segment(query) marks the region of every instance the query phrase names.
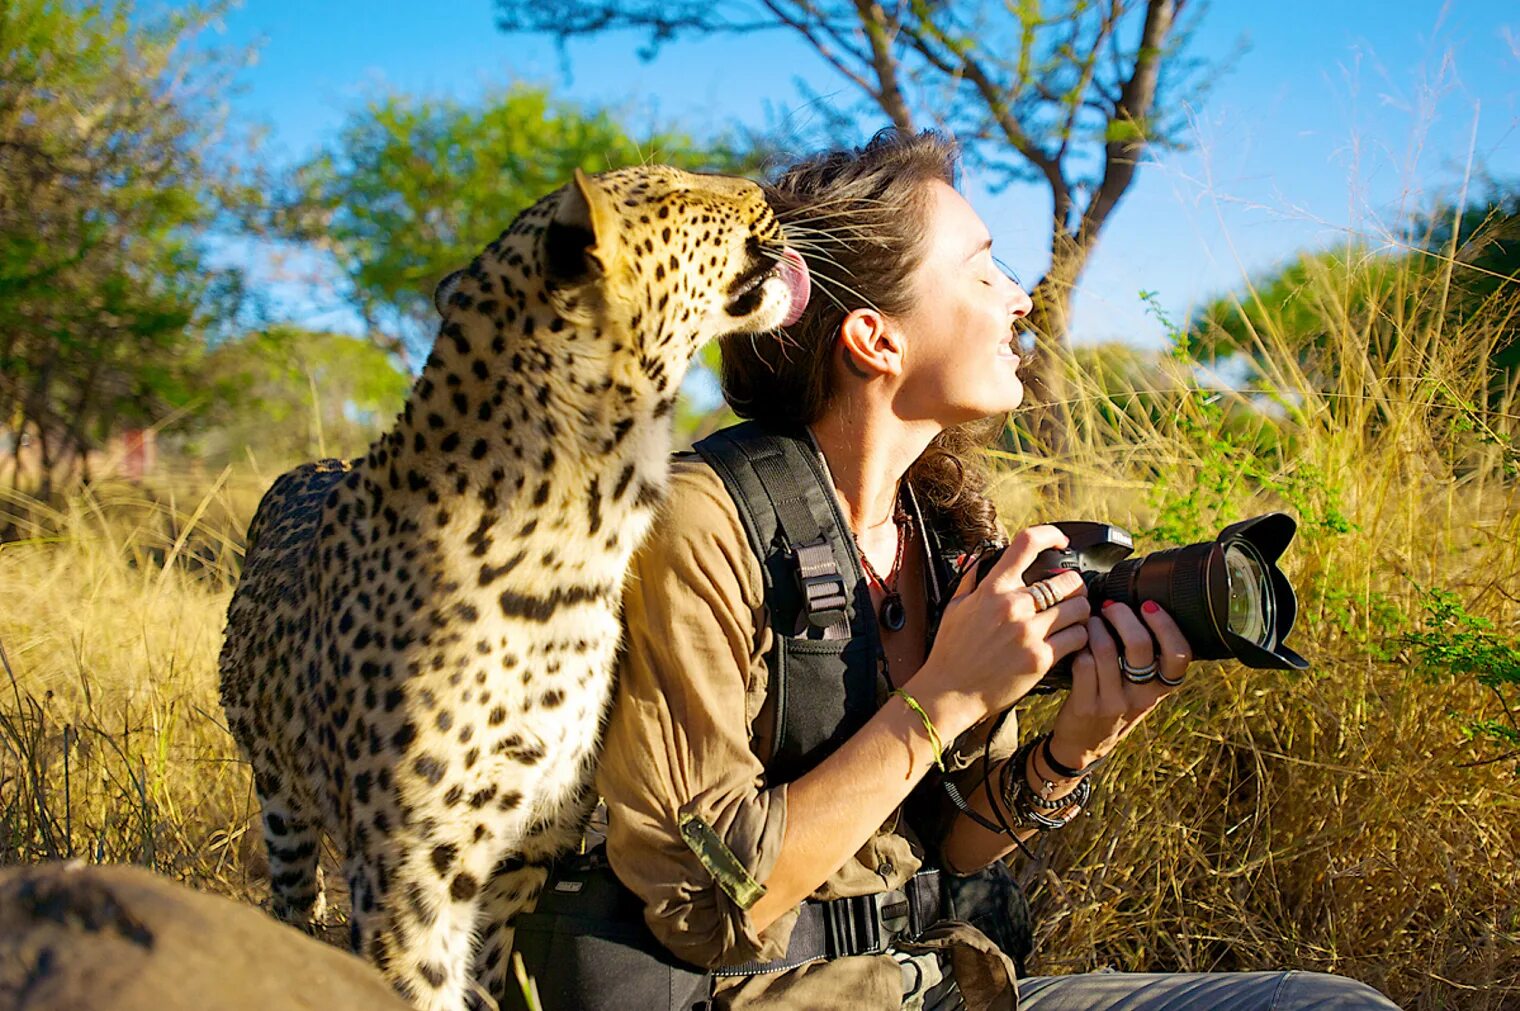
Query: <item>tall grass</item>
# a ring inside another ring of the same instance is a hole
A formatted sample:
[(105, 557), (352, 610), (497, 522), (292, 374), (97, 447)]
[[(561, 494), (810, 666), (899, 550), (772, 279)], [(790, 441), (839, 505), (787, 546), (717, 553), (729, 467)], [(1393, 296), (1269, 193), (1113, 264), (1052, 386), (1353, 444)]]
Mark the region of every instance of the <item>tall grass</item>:
[[(1231, 665), (1207, 665), (1127, 743), (1104, 774), (1094, 816), (1047, 841), (1038, 864), (1018, 863), (1037, 905), (1040, 971), (1301, 967), (1345, 972), (1381, 987), (1407, 1008), (1520, 1008), (1520, 772), (1494, 739), (1469, 734), (1469, 723), (1507, 720), (1499, 691), (1466, 677), (1430, 679), (1406, 636), (1424, 629), (1431, 590), (1450, 592), (1466, 613), (1491, 620), (1499, 640), (1520, 640), (1520, 487), (1515, 472), (1516, 403), (1485, 387), (1486, 363), (1504, 321), (1493, 314), (1453, 329), (1429, 308), (1443, 298), (1446, 278), (1415, 271), (1381, 303), (1333, 274), (1308, 280), (1302, 295), (1324, 319), (1315, 341), (1300, 340), (1266, 314), (1250, 339), (1262, 372), (1254, 388), (1207, 388), (1193, 360), (1093, 352), (1071, 368), (1074, 398), (1066, 455), (1005, 454), (999, 491), (1009, 527), (1066, 516), (1105, 518), (1141, 534), (1141, 550), (1208, 537), (1229, 521), (1270, 509), (1290, 510), (1302, 526), (1284, 562), (1301, 593), (1295, 643), (1314, 663), (1307, 673), (1250, 672)], [(52, 505), (12, 497), (0, 504), (9, 541), (0, 547), (0, 864), (70, 856), (143, 863), (196, 884), (255, 900), (263, 897), (263, 850), (250, 825), (256, 804), (216, 702), (215, 657), (244, 529), (263, 480), (227, 474), (193, 490), (94, 487)]]
[[(1346, 973), (1379, 986), (1408, 1008), (1520, 1008), (1520, 755), (1506, 741), (1520, 710), (1520, 684), (1479, 684), (1482, 663), (1507, 665), (1490, 682), (1520, 669), (1520, 501), (1520, 419), (1513, 391), (1491, 384), (1490, 357), (1514, 316), (1498, 307), (1458, 325), (1441, 313), (1451, 279), (1443, 272), (1351, 257), (1345, 270), (1312, 273), (1298, 295), (1319, 317), (1312, 334), (1287, 326), (1281, 307), (1258, 306), (1245, 350), (1257, 363), (1255, 381), (1240, 388), (1200, 385), (1198, 363), (1175, 355), (1137, 366), (1133, 356), (1091, 351), (1069, 374), (1075, 389), (1066, 454), (1058, 464), (1039, 454), (1009, 454), (1003, 516), (1013, 526), (1063, 516), (1107, 519), (1144, 535), (1139, 550), (1206, 539), (1235, 519), (1282, 508), (1296, 515), (1301, 528), (1283, 563), (1299, 590), (1299, 620), (1291, 642), (1313, 662), (1307, 673), (1249, 671), (1232, 664), (1200, 665), (1186, 689), (1142, 726), (1105, 773), (1094, 816), (1050, 841), (1038, 866), (1019, 868), (1035, 899), (1041, 971), (1309, 968)], [(1429, 616), (1441, 601), (1483, 630), (1485, 652), (1455, 639)], [(1445, 648), (1457, 676), (1433, 677), (1414, 643)], [(1403, 274), (1372, 297), (1357, 271)]]
[(258, 493), (249, 482), (230, 488), (225, 475), (186, 496), (171, 485), (152, 493), (126, 485), (84, 489), (54, 506), (10, 494), (0, 501), (0, 524), (10, 536), (0, 547), (0, 808), (0, 864), (71, 857), (138, 863), (233, 894), (247, 893), (249, 864), (262, 862), (261, 844), (247, 835), (254, 806), (248, 776), (223, 725), (214, 676), (223, 618), (237, 569), (241, 533)]

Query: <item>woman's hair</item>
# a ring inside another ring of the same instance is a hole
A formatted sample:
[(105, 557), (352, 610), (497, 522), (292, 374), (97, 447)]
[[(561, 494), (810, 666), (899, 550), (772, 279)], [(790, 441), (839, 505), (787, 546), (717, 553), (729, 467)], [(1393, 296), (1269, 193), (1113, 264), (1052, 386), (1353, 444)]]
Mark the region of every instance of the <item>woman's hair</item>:
[[(831, 361), (841, 323), (851, 310), (869, 306), (890, 316), (904, 314), (914, 305), (910, 279), (926, 251), (930, 183), (956, 183), (958, 151), (953, 140), (932, 130), (914, 135), (882, 130), (865, 147), (822, 153), (785, 169), (767, 188), (768, 200), (806, 261), (814, 280), (814, 294), (800, 319), (777, 342), (739, 334), (722, 339), (721, 383), (725, 398), (737, 415), (781, 428), (813, 423), (821, 416), (833, 395)], [(941, 431), (909, 470), (906, 479), (922, 505), (944, 518), (966, 546), (1002, 537), (993, 506), (983, 493), (987, 479), (984, 448), (1002, 427), (1001, 417)]]

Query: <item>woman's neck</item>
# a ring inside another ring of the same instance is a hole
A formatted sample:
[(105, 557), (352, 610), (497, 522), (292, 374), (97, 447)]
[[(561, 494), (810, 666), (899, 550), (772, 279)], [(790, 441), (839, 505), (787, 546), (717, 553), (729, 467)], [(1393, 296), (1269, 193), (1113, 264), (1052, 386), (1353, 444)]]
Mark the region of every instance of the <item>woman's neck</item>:
[(886, 409), (852, 414), (841, 411), (828, 411), (809, 427), (825, 458), (847, 523), (856, 534), (887, 524), (894, 515), (899, 484), (908, 469), (940, 430), (932, 424), (905, 422)]

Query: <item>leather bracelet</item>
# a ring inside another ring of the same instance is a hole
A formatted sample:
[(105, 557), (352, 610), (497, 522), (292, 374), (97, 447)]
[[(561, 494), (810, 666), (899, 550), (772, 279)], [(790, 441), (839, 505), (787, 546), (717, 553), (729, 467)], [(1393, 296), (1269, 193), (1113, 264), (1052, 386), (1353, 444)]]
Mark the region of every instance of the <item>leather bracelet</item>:
[(1052, 753), (1051, 744), (1053, 734), (1047, 733), (1041, 737), (1041, 756), (1050, 770), (1063, 778), (1074, 779), (1085, 777), (1102, 765), (1107, 756), (1102, 756), (1081, 770), (1074, 769), (1058, 761)]
[[(1046, 831), (1063, 827), (1077, 817), (1086, 806), (1091, 796), (1092, 788), (1091, 781), (1084, 778), (1072, 792), (1053, 801), (1040, 797), (1028, 786), (1026, 769), (1031, 752), (1040, 742), (1036, 739), (1021, 747), (1004, 765), (1001, 778), (1001, 792), (1004, 805), (1020, 827), (1033, 827)], [(1073, 813), (1065, 818), (1055, 818), (1046, 812), (1073, 809)]]

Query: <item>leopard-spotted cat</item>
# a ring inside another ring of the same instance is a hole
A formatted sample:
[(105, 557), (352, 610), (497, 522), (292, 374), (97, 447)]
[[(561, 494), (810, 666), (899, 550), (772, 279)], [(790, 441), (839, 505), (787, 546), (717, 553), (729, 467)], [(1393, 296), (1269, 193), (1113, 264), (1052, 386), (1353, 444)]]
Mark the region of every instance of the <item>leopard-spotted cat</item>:
[(494, 995), (506, 986), (511, 916), (534, 901), (551, 858), (577, 842), (592, 799), (590, 778), (619, 635), (619, 592), (626, 568), (663, 495), (676, 390), (698, 346), (723, 332), (766, 332), (797, 318), (808, 298), (808, 276), (755, 183), (650, 166), (576, 179), (524, 213), (467, 268), (440, 286), (441, 333), (396, 425), (356, 461), (320, 461), (278, 478), (252, 520), (244, 575), (230, 606), (221, 664), (223, 701), (235, 737), (251, 761), (262, 808), (276, 914), (306, 924), (323, 913), (317, 846), (323, 830), (343, 849), (352, 892), (352, 942), (419, 1008), (456, 1011), (478, 985)]

